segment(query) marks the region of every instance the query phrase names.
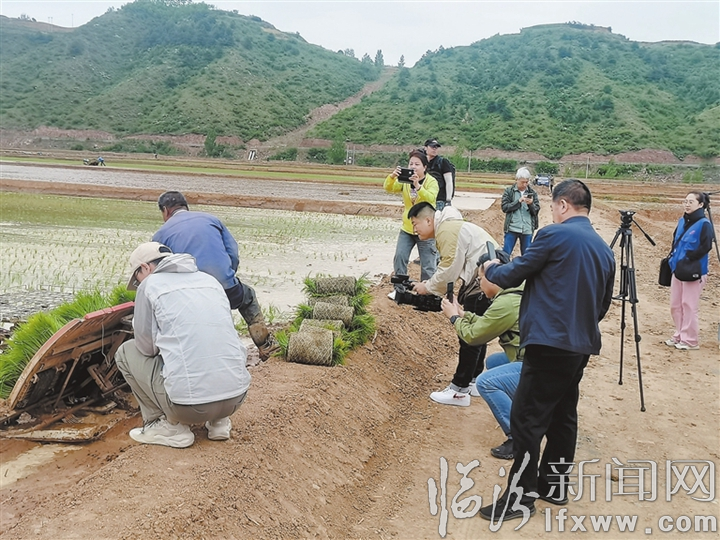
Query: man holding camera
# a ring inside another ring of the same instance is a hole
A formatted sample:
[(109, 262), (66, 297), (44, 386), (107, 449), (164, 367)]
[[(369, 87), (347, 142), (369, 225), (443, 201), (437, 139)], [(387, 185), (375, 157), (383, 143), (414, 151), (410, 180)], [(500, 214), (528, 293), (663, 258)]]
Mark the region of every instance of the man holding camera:
[[(520, 380), (513, 399), (510, 424), (512, 429), (514, 462), (509, 475), (509, 487), (497, 502), (480, 509), (481, 517), (495, 522), (529, 516), (535, 513), (534, 498), (564, 506), (568, 501), (566, 490), (574, 458), (577, 434), (577, 405), (579, 397), (579, 384), (590, 355), (599, 353), (601, 346), (599, 323), (611, 305), (615, 271), (613, 252), (594, 229), (588, 217), (592, 200), (590, 191), (581, 180), (569, 179), (559, 184), (553, 191), (551, 209), (554, 223), (541, 229), (525, 254), (502, 266), (491, 260), (485, 264), (485, 276), (489, 281), (505, 289), (526, 282), (520, 309), (520, 333), (525, 351)], [(540, 446), (544, 436), (546, 445), (540, 462)]]
[[(519, 311), (524, 285), (503, 289), (485, 279), (482, 265), (493, 257), (489, 254), (483, 254), (477, 262), (479, 273), (477, 278), (484, 295), (492, 302), (484, 314), (478, 315), (464, 311), (457, 301), (451, 303), (448, 299), (443, 299), (441, 305), (443, 313), (451, 320), (459, 338), (470, 344), (486, 344), (497, 337), (503, 351), (490, 354), (485, 360), (485, 371), (479, 374), (476, 383), (476, 391), (486, 402), (506, 437), (506, 441), (500, 445), (491, 449), (491, 455), (499, 459), (512, 459), (512, 437), (510, 427), (510, 414), (513, 397), (519, 381), (524, 351), (520, 348)], [(510, 257), (503, 250), (497, 250), (495, 257), (503, 264), (510, 262)]]
[(436, 210), (442, 210), (446, 205), (450, 205), (455, 191), (454, 181), (455, 177), (455, 168), (453, 164), (444, 157), (438, 154), (438, 149), (442, 145), (434, 138), (425, 140), (424, 149), (428, 159), (428, 167), (427, 172), (437, 180), (439, 187), (436, 203)]
[[(489, 303), (476, 285), (477, 263), (480, 256), (487, 252), (487, 241), (497, 246), (497, 242), (482, 228), (474, 224), (464, 221), (459, 211), (450, 205), (437, 212), (429, 203), (420, 203), (413, 206), (408, 214), (415, 232), (421, 240), (435, 239), (440, 256), (440, 262), (434, 275), (426, 281), (413, 284), (413, 290), (419, 294), (445, 295), (449, 284), (461, 279), (463, 284), (458, 294), (458, 299), (463, 305), (466, 311), (482, 314)], [(448, 387), (441, 391), (431, 393), (431, 399), (437, 403), (459, 406), (470, 406), (470, 394), (474, 379), (483, 371), (486, 344), (472, 345), (459, 338), (460, 347), (457, 367), (452, 381)]]

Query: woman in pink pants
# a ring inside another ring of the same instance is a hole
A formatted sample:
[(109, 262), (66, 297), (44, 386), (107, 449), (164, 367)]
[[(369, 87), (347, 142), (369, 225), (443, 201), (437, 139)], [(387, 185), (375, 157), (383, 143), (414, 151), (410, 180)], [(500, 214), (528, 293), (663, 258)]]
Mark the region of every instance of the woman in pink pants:
[(708, 254), (712, 247), (713, 231), (712, 225), (704, 213), (709, 204), (708, 195), (700, 192), (689, 192), (683, 202), (685, 212), (679, 221), (673, 236), (673, 247), (669, 262), (673, 274), (670, 293), (671, 314), (675, 325), (675, 334), (664, 343), (680, 350), (699, 350), (698, 312), (700, 296), (707, 279), (708, 267)]

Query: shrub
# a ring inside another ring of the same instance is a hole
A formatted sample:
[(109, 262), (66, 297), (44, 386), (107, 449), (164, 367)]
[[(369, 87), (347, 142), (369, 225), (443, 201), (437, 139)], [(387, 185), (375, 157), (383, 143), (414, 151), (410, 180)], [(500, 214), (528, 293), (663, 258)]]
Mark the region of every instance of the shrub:
[(704, 180), (703, 170), (699, 169), (694, 169), (696, 170), (687, 171), (683, 174), (682, 183), (702, 183)]
[(327, 149), (323, 148), (310, 148), (307, 152), (307, 157), (308, 161), (319, 163), (327, 163)]
[(296, 161), (298, 153), (298, 148), (292, 147), (281, 151), (267, 158), (270, 161)]
[(559, 170), (559, 166), (558, 164), (545, 161), (541, 161), (535, 165), (535, 169), (536, 173), (541, 174), (548, 174), (557, 175)]

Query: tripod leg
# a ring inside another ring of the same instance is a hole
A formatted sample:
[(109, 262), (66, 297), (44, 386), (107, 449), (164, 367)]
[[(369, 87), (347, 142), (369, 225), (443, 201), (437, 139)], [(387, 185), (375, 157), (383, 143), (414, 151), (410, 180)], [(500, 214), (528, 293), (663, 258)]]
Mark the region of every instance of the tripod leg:
[(621, 385), (623, 384), (622, 376), (623, 378), (623, 369), (624, 347), (624, 339), (626, 324), (625, 320), (626, 312), (626, 300), (623, 296), (621, 299), (622, 303), (621, 311), (620, 340), (620, 348), (619, 371), (619, 379), (618, 384)]
[(630, 298), (634, 329), (634, 336), (636, 347), (636, 353), (638, 373), (639, 390), (640, 394), (641, 408), (642, 413), (646, 411), (644, 399), (644, 395), (642, 379), (640, 348), (640, 344), (641, 338), (638, 327), (637, 305), (638, 301), (636, 291), (636, 285), (634, 267), (629, 274), (630, 278)]

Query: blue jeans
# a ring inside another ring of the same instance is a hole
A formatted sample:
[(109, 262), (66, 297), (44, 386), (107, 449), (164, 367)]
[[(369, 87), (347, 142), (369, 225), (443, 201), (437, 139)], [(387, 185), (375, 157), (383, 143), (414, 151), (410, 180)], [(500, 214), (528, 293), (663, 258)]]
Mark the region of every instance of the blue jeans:
[[(510, 423), (510, 416), (513, 398), (519, 382), (523, 363), (518, 361), (501, 365), (485, 371), (476, 379), (476, 386), (479, 393), (488, 405), (496, 420), (507, 437), (511, 436)], [(496, 353), (487, 358), (489, 364), (492, 357), (503, 353)]]
[(521, 255), (525, 253), (526, 249), (530, 246), (532, 239), (532, 234), (523, 234), (509, 231), (505, 233), (504, 238), (504, 242), (503, 249), (508, 255), (512, 255), (512, 252), (518, 239), (520, 241), (520, 245)]
[[(437, 266), (437, 258), (438, 254), (434, 238), (429, 240), (421, 241), (417, 235), (409, 234), (401, 229), (398, 237), (394, 259), (394, 271), (395, 275), (407, 275), (407, 268), (411, 252), (414, 246), (417, 245), (421, 262), (421, 280), (424, 281), (430, 278), (435, 273)], [(398, 285), (394, 288), (398, 289)]]
[(497, 352), (488, 356), (485, 361), (485, 369), (487, 370), (492, 369), (496, 367), (510, 363), (510, 360), (505, 352)]

